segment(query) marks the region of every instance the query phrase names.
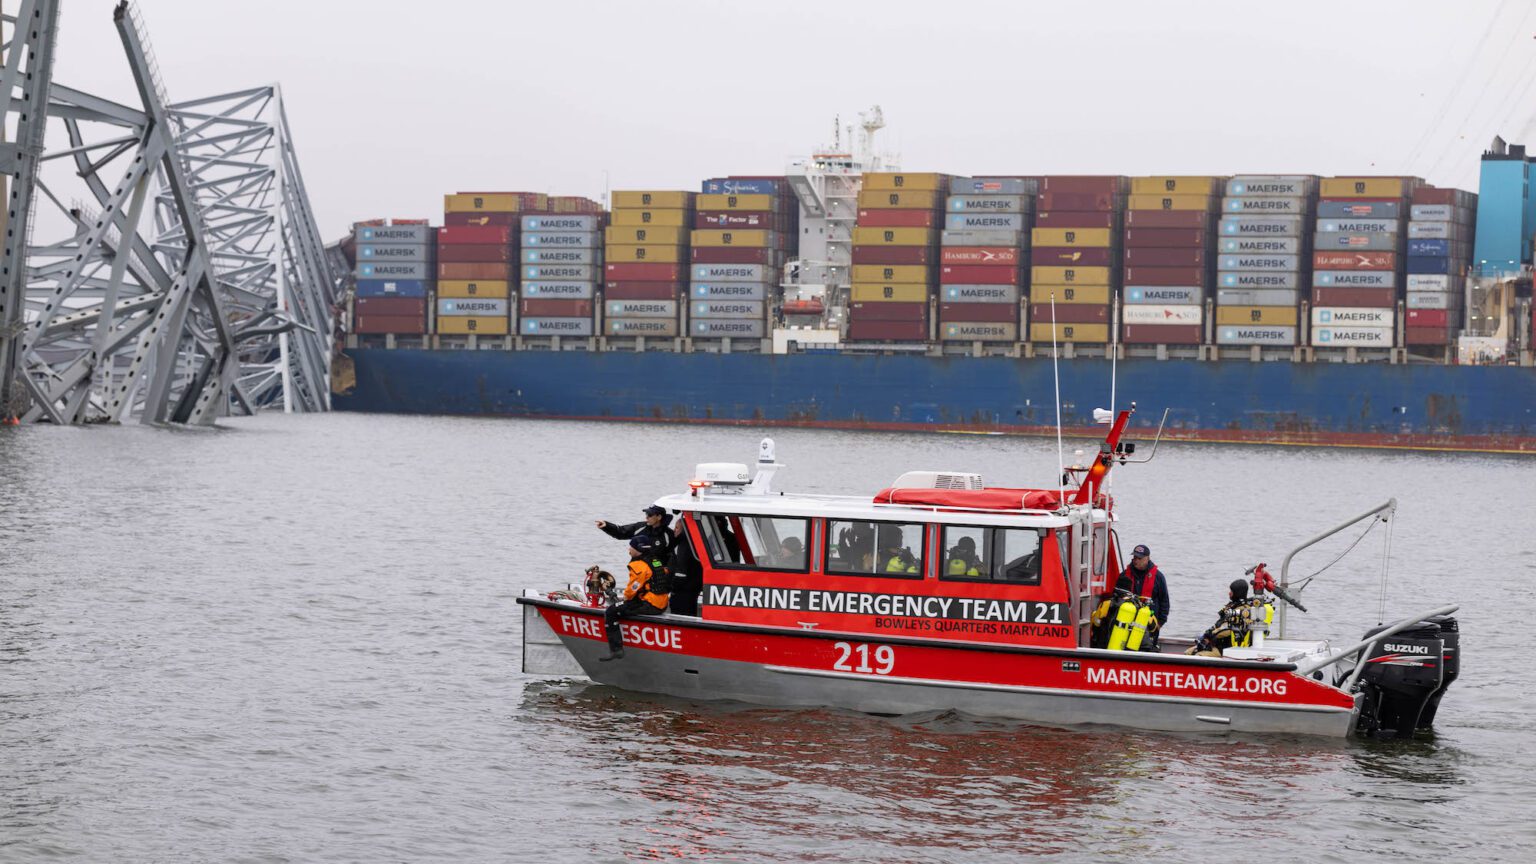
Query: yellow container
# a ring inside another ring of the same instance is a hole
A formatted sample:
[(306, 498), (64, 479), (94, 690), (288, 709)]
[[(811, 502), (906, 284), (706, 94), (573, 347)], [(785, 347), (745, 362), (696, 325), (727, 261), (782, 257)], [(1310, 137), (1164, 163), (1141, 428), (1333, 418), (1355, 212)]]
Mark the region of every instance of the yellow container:
[(1033, 245), (1044, 247), (1064, 247), (1107, 248), (1113, 245), (1114, 231), (1106, 228), (1047, 228), (1032, 228), (1031, 236)]
[(1145, 194), (1186, 194), (1211, 195), (1216, 193), (1220, 178), (1208, 176), (1151, 176), (1131, 178), (1131, 195)]
[[(604, 230), (605, 243), (612, 244), (682, 245), (687, 243), (689, 238), (689, 229), (682, 227), (674, 227), (626, 226), (610, 226)], [(672, 211), (682, 213), (686, 211)]]
[(933, 229), (919, 228), (855, 227), (853, 231), (853, 245), (882, 246), (923, 246), (930, 245), (936, 240), (936, 233)]
[(875, 172), (863, 174), (862, 190), (895, 190), (943, 192), (948, 190), (949, 176), (941, 173), (920, 173)]
[(627, 209), (692, 209), (696, 193), (680, 191), (613, 191), (611, 197), (611, 210)]
[(1207, 194), (1133, 194), (1127, 197), (1127, 209), (1140, 210), (1151, 210), (1208, 211), (1214, 209), (1215, 198)]
[(1223, 306), (1217, 305), (1216, 310), (1216, 324), (1221, 325), (1249, 325), (1298, 326), (1298, 309), (1293, 306)]
[(696, 199), (696, 209), (711, 211), (731, 210), (752, 211), (772, 211), (776, 202), (776, 197), (768, 194), (699, 194)]
[(851, 273), (851, 281), (855, 283), (929, 283), (931, 276), (931, 268), (921, 265), (853, 265)]
[(542, 208), (524, 208), (522, 195), (503, 193), (471, 194), (460, 193), (444, 195), (444, 213), (480, 212), (522, 212), (527, 209), (531, 212), (542, 212)]
[(505, 298), (510, 296), (510, 282), (503, 280), (439, 280), (437, 284), (437, 295), (442, 298)]
[(928, 302), (929, 290), (927, 284), (909, 283), (894, 284), (872, 283), (861, 283), (856, 281), (852, 283), (850, 292), (851, 302), (857, 303), (868, 302), (896, 302), (919, 303)]
[(1322, 179), (1319, 184), (1319, 197), (1330, 198), (1393, 198), (1406, 196), (1411, 190), (1413, 184), (1411, 178), (1383, 177), (1339, 177)]
[(1031, 268), (1032, 285), (1064, 285), (1071, 286), (1082, 285), (1105, 286), (1110, 285), (1111, 268), (1099, 266), (1075, 267), (1035, 266)]
[[(1055, 341), (1069, 343), (1109, 343), (1109, 324), (1074, 324), (1056, 323), (1055, 328)], [(1029, 330), (1031, 342), (1049, 344), (1053, 338), (1052, 323), (1031, 323)]]
[(921, 191), (871, 190), (867, 188), (858, 193), (857, 204), (860, 209), (937, 209), (939, 202), (939, 193), (932, 191)]
[(688, 261), (687, 248), (682, 246), (670, 245), (646, 245), (610, 244), (606, 246), (605, 261), (611, 263), (632, 263), (639, 262), (662, 263), (680, 263)]
[(649, 210), (615, 210), (610, 213), (610, 225), (630, 227), (643, 226), (690, 228), (693, 221), (688, 210), (679, 209), (651, 209)]
[(771, 246), (773, 242), (773, 232), (759, 229), (732, 230), (703, 229), (692, 231), (692, 245), (702, 247), (722, 247), (727, 246), (760, 248)]
[(458, 316), (440, 316), (437, 320), (437, 333), (448, 335), (460, 335), (471, 334), (489, 336), (507, 336), (510, 331), (510, 318), (505, 316), (493, 317)]
[(1111, 288), (1107, 285), (1055, 284), (1046, 284), (1034, 283), (1030, 289), (1030, 303), (1048, 308), (1054, 294), (1055, 302), (1059, 305), (1107, 305), (1110, 301)]

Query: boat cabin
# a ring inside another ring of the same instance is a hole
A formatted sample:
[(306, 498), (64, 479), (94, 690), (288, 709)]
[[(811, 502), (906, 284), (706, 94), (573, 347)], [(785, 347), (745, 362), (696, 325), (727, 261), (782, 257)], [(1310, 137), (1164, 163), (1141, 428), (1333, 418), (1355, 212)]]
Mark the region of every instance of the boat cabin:
[(888, 488), (870, 496), (798, 495), (771, 491), (772, 442), (765, 442), (766, 459), (750, 481), (745, 464), (719, 463), (699, 465), (689, 494), (667, 496), (656, 503), (678, 515), (704, 578), (698, 614), (706, 620), (800, 629), (1066, 648), (1089, 646), (1091, 612), (1119, 567), (1107, 510), (1085, 505), (1062, 505), (1060, 490), (984, 488), (978, 475), (909, 471)]

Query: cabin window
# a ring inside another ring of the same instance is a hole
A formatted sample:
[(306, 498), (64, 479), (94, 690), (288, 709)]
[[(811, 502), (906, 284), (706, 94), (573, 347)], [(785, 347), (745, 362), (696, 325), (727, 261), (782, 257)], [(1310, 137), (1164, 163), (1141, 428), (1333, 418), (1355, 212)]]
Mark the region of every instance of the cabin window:
[(1107, 522), (1096, 524), (1094, 528), (1094, 546), (1093, 571), (1096, 576), (1105, 576), (1107, 567), (1108, 535), (1109, 531)]
[(1039, 585), (1041, 580), (1041, 541), (1048, 533), (1046, 529), (967, 526), (945, 526), (943, 532), (944, 555), (940, 567), (940, 578), (947, 581), (1003, 582), (1022, 585)]
[(922, 579), (924, 571), (924, 525), (920, 523), (902, 523), (828, 520), (826, 569), (828, 573), (846, 575), (875, 575)]
[(808, 557), (809, 520), (803, 519), (700, 513), (697, 518), (710, 559), (715, 566), (737, 569), (806, 570)]

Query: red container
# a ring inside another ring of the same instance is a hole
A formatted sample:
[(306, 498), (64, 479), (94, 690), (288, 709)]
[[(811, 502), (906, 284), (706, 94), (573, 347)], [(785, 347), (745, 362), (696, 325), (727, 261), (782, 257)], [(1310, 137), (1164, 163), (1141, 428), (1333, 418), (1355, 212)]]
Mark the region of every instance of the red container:
[(1203, 247), (1127, 247), (1123, 253), (1123, 260), (1127, 266), (1154, 267), (1201, 267), (1205, 265), (1207, 256)]
[[(1106, 305), (1093, 305), (1057, 303), (1055, 307), (1054, 319), (1057, 324), (1081, 324), (1108, 323), (1110, 319), (1110, 307)], [(1049, 303), (1037, 304), (1030, 305), (1030, 316), (1029, 321), (1033, 324), (1049, 324), (1052, 320), (1052, 307)]]
[(940, 284), (958, 284), (1017, 285), (1020, 280), (1020, 268), (1011, 266), (967, 265), (945, 265), (940, 268)]
[(387, 316), (376, 316), (365, 318), (359, 316), (354, 325), (353, 332), (360, 334), (398, 334), (421, 335), (426, 333), (425, 317)]
[(851, 304), (850, 321), (926, 322), (927, 303), (888, 302), (859, 302)]
[(851, 318), (848, 325), (848, 333), (847, 337), (849, 341), (898, 341), (923, 342), (928, 340), (929, 334), (927, 321), (856, 320)]
[(852, 263), (856, 265), (917, 265), (930, 264), (933, 260), (933, 248), (924, 246), (889, 247), (874, 246), (855, 246), (852, 250)]
[(519, 305), (522, 317), (588, 317), (592, 316), (593, 301), (584, 299), (530, 299), (521, 301)]
[(355, 299), (355, 313), (360, 318), (365, 316), (386, 317), (400, 317), (413, 316), (425, 319), (427, 303), (426, 298), (377, 297)]
[(1373, 308), (1388, 308), (1396, 305), (1396, 292), (1394, 288), (1318, 287), (1313, 289), (1312, 294), (1313, 305), (1322, 307), (1335, 306)]
[(1167, 210), (1142, 210), (1126, 210), (1124, 224), (1129, 227), (1159, 229), (1160, 228), (1208, 228), (1213, 218), (1213, 214), (1203, 211)]
[(515, 227), (520, 225), (521, 214), (515, 213), (485, 212), (444, 213), (444, 227), (498, 226)]
[(1060, 175), (1041, 177), (1039, 184), (1040, 193), (1092, 194), (1124, 194), (1129, 188), (1128, 177), (1120, 176), (1092, 175)]
[(1450, 310), (1408, 309), (1406, 313), (1406, 320), (1405, 324), (1406, 328), (1425, 327), (1432, 327), (1444, 330), (1450, 326)]
[(651, 281), (674, 282), (683, 281), (687, 276), (684, 265), (652, 262), (625, 262), (605, 264), (606, 281)]
[(769, 211), (700, 211), (695, 214), (694, 227), (698, 229), (742, 229), (779, 230), (779, 220), (777, 214)]
[(934, 227), (942, 225), (942, 215), (931, 210), (868, 209), (858, 211), (856, 224), (860, 227)]
[(1020, 308), (1014, 303), (947, 303), (940, 305), (940, 320), (956, 322), (995, 322), (1018, 323)]
[(1052, 193), (1042, 192), (1037, 199), (1037, 210), (1095, 211), (1108, 212), (1123, 210), (1124, 197), (1110, 193)]
[(509, 246), (519, 237), (517, 229), (507, 225), (488, 225), (484, 226), (449, 226), (438, 230), (438, 247), (453, 245), (494, 245)]
[(1438, 205), (1462, 205), (1469, 196), (1460, 190), (1452, 188), (1442, 188), (1427, 186), (1421, 186), (1414, 189), (1411, 195), (1411, 204)]
[(1035, 247), (1031, 253), (1031, 266), (1090, 266), (1111, 267), (1116, 265), (1115, 250), (1110, 248), (1094, 247)]
[[(1423, 327), (1414, 327), (1410, 326), (1404, 328), (1404, 344), (1409, 345), (1449, 345), (1455, 340), (1451, 332), (1445, 328)], [(1422, 202), (1426, 203), (1442, 203), (1440, 202)]]
[(1123, 234), (1126, 247), (1203, 247), (1207, 236), (1205, 229), (1167, 229), (1127, 228)]
[(642, 281), (622, 281), (620, 282), (609, 282), (604, 288), (604, 298), (612, 300), (674, 300), (686, 289), (682, 282)]
[(1135, 344), (1160, 344), (1193, 345), (1202, 344), (1204, 336), (1204, 326), (1197, 324), (1189, 325), (1127, 324), (1123, 326), (1122, 341)]
[(1317, 270), (1395, 270), (1397, 262), (1396, 253), (1381, 251), (1315, 251), (1313, 258), (1313, 267)]
[(717, 264), (778, 264), (781, 258), (780, 250), (774, 248), (758, 247), (692, 247), (691, 259), (694, 263)]
[(491, 263), (508, 263), (516, 261), (517, 251), (506, 245), (451, 245), (438, 247), (438, 262)]
[(1022, 262), (1021, 250), (1015, 247), (941, 247), (940, 263), (962, 265), (1019, 266)]
[(1118, 214), (1113, 212), (1098, 211), (1053, 210), (1036, 213), (1035, 227), (1070, 228), (1102, 228), (1115, 229), (1118, 225)]
[(459, 280), (499, 280), (513, 282), (517, 281), (518, 270), (516, 265), (500, 263), (439, 262), (438, 267), (438, 275), (440, 279)]
[(1123, 284), (1141, 286), (1192, 286), (1205, 287), (1207, 283), (1207, 269), (1200, 267), (1147, 267), (1143, 266), (1133, 267), (1127, 266), (1124, 271), (1124, 279)]

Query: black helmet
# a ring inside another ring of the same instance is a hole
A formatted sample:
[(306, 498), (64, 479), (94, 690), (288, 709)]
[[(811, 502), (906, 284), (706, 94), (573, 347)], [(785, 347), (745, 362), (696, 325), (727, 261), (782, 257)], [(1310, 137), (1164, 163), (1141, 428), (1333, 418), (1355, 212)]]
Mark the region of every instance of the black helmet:
[(1247, 598), (1249, 593), (1249, 585), (1247, 581), (1243, 579), (1237, 579), (1230, 583), (1229, 590), (1234, 600), (1242, 600)]

